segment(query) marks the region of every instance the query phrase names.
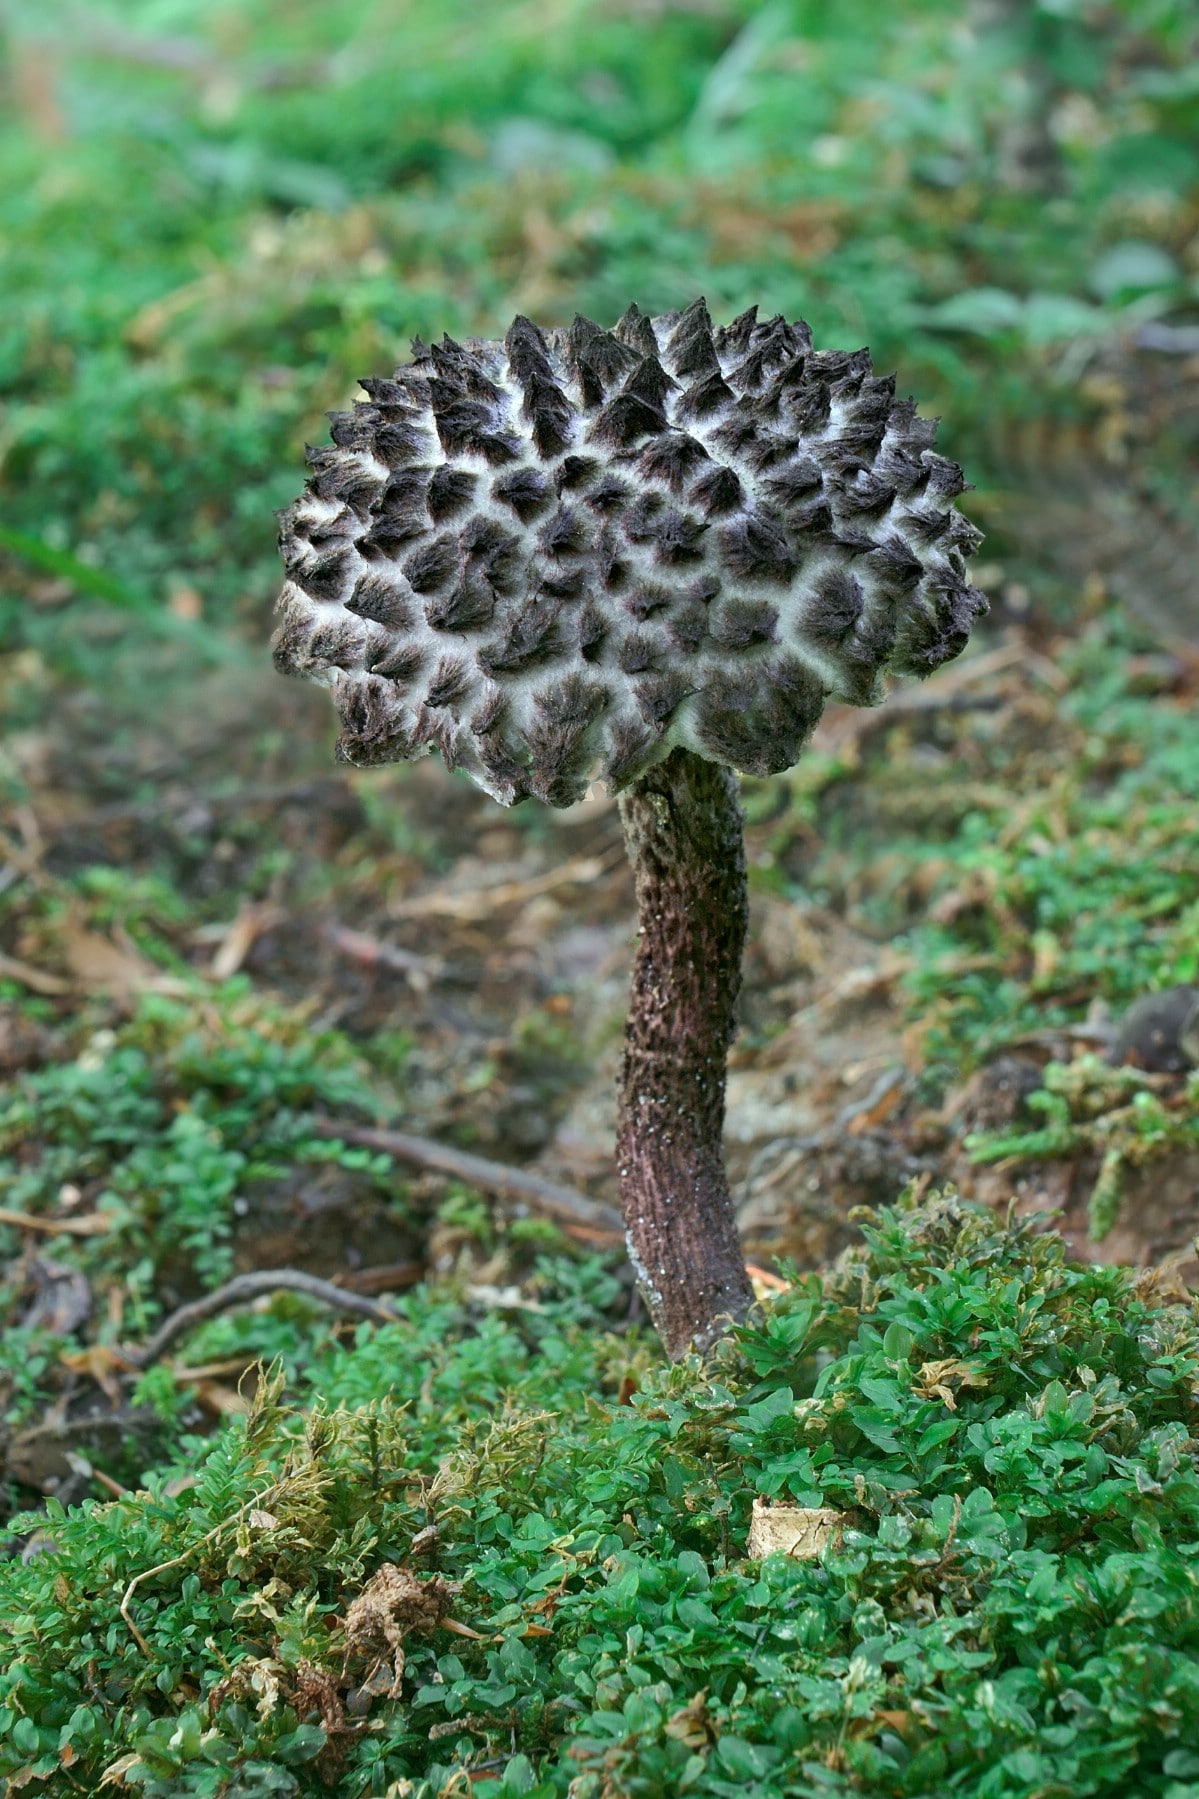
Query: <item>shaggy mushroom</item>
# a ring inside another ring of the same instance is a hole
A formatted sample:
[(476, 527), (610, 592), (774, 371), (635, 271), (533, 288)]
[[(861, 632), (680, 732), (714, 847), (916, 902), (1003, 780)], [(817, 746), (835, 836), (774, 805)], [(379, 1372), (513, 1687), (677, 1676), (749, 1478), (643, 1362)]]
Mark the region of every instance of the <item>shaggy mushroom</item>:
[(599, 776), (617, 796), (636, 880), (639, 935), (621, 1081), (618, 1163), (630, 1258), (655, 1324), (670, 1355), (705, 1346), (752, 1302), (722, 1156), (725, 1077), (747, 920), (746, 873), (736, 771), (764, 777), (793, 766), (829, 698), (867, 706), (882, 699), (884, 672), (923, 676), (960, 651), (985, 602), (964, 573), (980, 534), (951, 504), (965, 486), (959, 467), (932, 450), (936, 427), (873, 372), (868, 352), (814, 351), (807, 326), (749, 312), (714, 329), (704, 301), (654, 319), (632, 306), (610, 333), (585, 318), (548, 333), (518, 317), (502, 341), (414, 343), (412, 363), (363, 384), (370, 400), (332, 418), (332, 447), (310, 450), (307, 493), (281, 516), (286, 581), (274, 651), (278, 667), (329, 686), (341, 720), (339, 755), (356, 766), (418, 757), (435, 748), (505, 806), (529, 796), (567, 807)]

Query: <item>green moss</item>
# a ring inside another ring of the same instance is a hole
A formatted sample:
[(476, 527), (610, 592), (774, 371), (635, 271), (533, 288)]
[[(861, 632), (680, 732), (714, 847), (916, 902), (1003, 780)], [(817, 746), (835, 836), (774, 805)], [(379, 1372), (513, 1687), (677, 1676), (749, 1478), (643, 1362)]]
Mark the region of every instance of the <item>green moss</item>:
[[(535, 1312), (480, 1316), (432, 1292), (409, 1299), (396, 1326), (361, 1329), (352, 1348), (327, 1347), (286, 1404), (277, 1380), (264, 1382), (252, 1416), (186, 1456), (127, 1499), (50, 1517), (53, 1551), (5, 1570), (0, 1605), (13, 1659), (0, 1679), (0, 1769), (55, 1794), (117, 1778), (148, 1793), (405, 1793), (430, 1799), (470, 1779), (485, 1794), (627, 1793), (921, 1795), (937, 1789), (981, 1796), (1187, 1794), (1199, 1711), (1198, 1477), (1193, 1444), (1199, 1345), (1194, 1308), (1148, 1302), (1121, 1270), (1070, 1266), (1055, 1237), (963, 1207), (949, 1195), (880, 1215), (826, 1282), (802, 1278), (705, 1366), (655, 1367), (635, 1342), (606, 1335), (595, 1311), (597, 1273), (544, 1271)], [(408, 1625), (398, 1689), (393, 1652), (380, 1640), (368, 1654), (342, 1631), (351, 1599), (388, 1563), (448, 1582), (453, 1629)], [(841, 1510), (844, 1532), (816, 1561), (746, 1559), (746, 1534), (753, 1495)], [(385, 1658), (349, 1729), (342, 1704)], [(633, 1371), (641, 1389), (619, 1404), (616, 1387)]]

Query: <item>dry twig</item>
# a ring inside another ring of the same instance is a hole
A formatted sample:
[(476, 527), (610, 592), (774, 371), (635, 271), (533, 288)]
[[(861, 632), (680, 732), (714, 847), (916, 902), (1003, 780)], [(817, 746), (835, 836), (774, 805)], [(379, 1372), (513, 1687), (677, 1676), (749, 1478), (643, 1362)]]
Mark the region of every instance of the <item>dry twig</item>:
[(355, 1126), (322, 1116), (314, 1121), (317, 1134), (391, 1154), (399, 1160), (437, 1171), (505, 1199), (527, 1204), (569, 1226), (583, 1227), (601, 1239), (623, 1240), (623, 1222), (615, 1209), (528, 1170), (514, 1168), (432, 1140), (396, 1131)]
[(284, 1268), (249, 1272), (235, 1277), (217, 1289), (175, 1309), (143, 1347), (125, 1350), (128, 1360), (138, 1368), (145, 1368), (157, 1361), (176, 1340), (201, 1323), (227, 1309), (279, 1290), (297, 1291), (328, 1307), (382, 1323), (393, 1323), (397, 1315), (392, 1307), (300, 1270)]

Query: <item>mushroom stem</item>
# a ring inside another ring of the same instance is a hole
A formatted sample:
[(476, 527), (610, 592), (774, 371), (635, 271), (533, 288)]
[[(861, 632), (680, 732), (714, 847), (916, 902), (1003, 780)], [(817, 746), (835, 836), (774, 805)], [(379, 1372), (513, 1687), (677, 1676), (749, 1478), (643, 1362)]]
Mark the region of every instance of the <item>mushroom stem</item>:
[(628, 788), (618, 802), (636, 882), (639, 930), (621, 1076), (618, 1151), (621, 1199), (630, 1258), (656, 1328), (671, 1359), (710, 1345), (728, 1320), (743, 1317), (754, 1299), (739, 1240), (723, 1157), (726, 1059), (733, 1036), (749, 910), (742, 815), (736, 778), (727, 768), (679, 747)]

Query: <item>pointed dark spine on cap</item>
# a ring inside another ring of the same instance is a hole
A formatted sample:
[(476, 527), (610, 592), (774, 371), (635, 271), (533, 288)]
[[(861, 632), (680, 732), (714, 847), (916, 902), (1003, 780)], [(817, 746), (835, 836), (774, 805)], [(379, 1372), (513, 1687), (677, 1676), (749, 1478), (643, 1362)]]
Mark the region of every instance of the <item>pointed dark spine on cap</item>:
[(676, 375), (698, 377), (720, 372), (720, 364), (713, 341), (712, 323), (705, 301), (702, 297), (692, 303), (682, 315), (670, 338), (666, 351)]
[(647, 436), (666, 429), (665, 413), (633, 394), (623, 393), (606, 404), (596, 416), (589, 434), (592, 441), (605, 443), (616, 449), (629, 447)]
[(718, 370), (701, 378), (686, 389), (676, 408), (676, 418), (681, 423), (704, 420), (728, 407), (736, 398)]
[(658, 344), (652, 323), (635, 304), (631, 304), (615, 327), (614, 332), (619, 339), (644, 356), (657, 356)]
[(758, 307), (754, 305), (741, 313), (726, 326), (719, 328), (714, 334), (714, 342), (721, 356), (738, 357), (744, 354), (748, 348), (757, 320)]

